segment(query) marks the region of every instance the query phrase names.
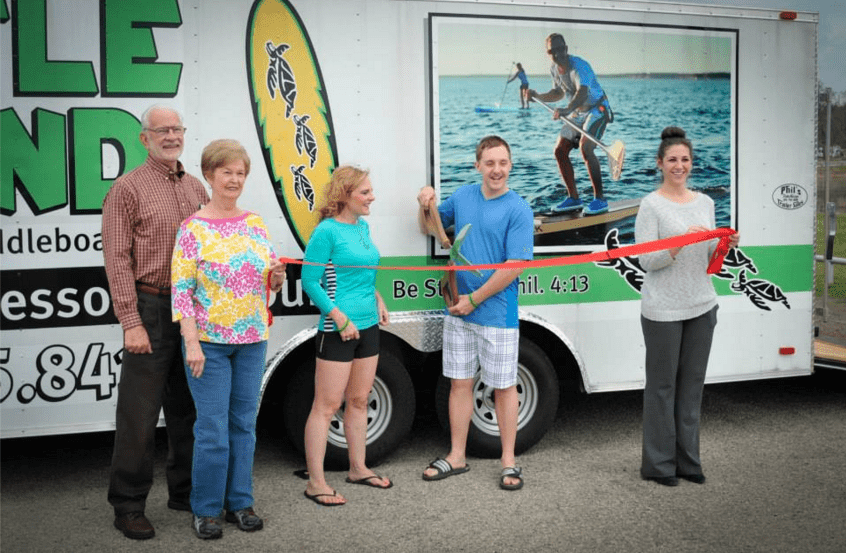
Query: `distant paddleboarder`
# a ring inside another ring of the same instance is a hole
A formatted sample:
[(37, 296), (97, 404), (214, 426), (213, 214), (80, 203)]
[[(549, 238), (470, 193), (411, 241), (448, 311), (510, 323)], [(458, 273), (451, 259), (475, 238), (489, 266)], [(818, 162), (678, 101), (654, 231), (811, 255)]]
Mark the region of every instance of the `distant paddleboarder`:
[(529, 100), (526, 95), (525, 91), (529, 90), (529, 84), (528, 79), (522, 65), (518, 62), (516, 65), (516, 72), (506, 81), (509, 83), (515, 79), (519, 79), (521, 83), (519, 91), (520, 101), (521, 108), (529, 108)]
[[(563, 125), (556, 143), (554, 153), (569, 196), (552, 210), (556, 212), (568, 212), (582, 210), (585, 215), (594, 215), (608, 212), (608, 204), (603, 195), (601, 166), (594, 152), (596, 145), (585, 137), (584, 133), (588, 133), (598, 140), (602, 138), (607, 124), (614, 120), (607, 97), (597, 80), (591, 66), (583, 59), (568, 54), (568, 47), (562, 35), (555, 32), (546, 38), (547, 53), (552, 60), (551, 73), (553, 88), (542, 95), (531, 89), (525, 91), (526, 100), (534, 98), (547, 102), (556, 102), (568, 97), (569, 103), (566, 107), (554, 109), (553, 118), (557, 120), (566, 116), (585, 132), (577, 132), (567, 124)], [(571, 150), (578, 145), (587, 168), (594, 192), (594, 200), (585, 205), (579, 197), (575, 182), (574, 171), (569, 156)]]

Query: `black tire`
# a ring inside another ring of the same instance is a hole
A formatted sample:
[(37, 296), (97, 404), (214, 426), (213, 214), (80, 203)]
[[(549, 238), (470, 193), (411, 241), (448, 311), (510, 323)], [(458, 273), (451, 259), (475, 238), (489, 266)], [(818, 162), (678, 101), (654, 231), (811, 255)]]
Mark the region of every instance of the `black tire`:
[[(415, 409), (415, 394), (412, 381), (404, 365), (390, 352), (383, 351), (380, 355), (376, 376), (368, 400), (368, 418), (366, 448), (366, 461), (368, 465), (374, 466), (396, 449), (410, 431), (413, 422)], [(314, 395), (314, 377), (315, 363), (312, 359), (300, 366), (292, 377), (285, 393), (284, 408), (285, 427), (289, 438), (298, 450), (304, 453), (304, 428), (311, 409)], [(343, 404), (331, 421), (324, 464), (327, 470), (345, 470), (349, 467), (348, 450), (343, 430)]]
[[(549, 358), (540, 348), (528, 339), (521, 338), (519, 348), (517, 388), (519, 398), (518, 419), (518, 431), (514, 453), (520, 454), (539, 442), (555, 421), (560, 392), (557, 375)], [(494, 391), (482, 383), (478, 372), (474, 380), (474, 408), (468, 436), (467, 451), (473, 456), (485, 458), (499, 458), (501, 454), (501, 442), (494, 409)], [(436, 407), (439, 420), (444, 428), (449, 429), (448, 409), (450, 386), (450, 379), (440, 376), (436, 392)]]

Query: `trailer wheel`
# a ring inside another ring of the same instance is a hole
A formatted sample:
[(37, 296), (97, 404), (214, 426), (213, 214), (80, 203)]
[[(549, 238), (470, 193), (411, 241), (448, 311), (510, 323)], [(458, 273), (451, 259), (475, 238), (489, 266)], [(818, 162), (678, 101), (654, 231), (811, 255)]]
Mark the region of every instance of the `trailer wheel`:
[[(519, 348), (517, 386), (519, 406), (518, 411), (518, 430), (515, 449), (516, 455), (526, 451), (541, 439), (553, 424), (557, 410), (559, 397), (559, 386), (556, 372), (547, 355), (536, 345), (528, 339), (521, 338)], [(474, 406), (468, 438), (467, 449), (471, 455), (486, 458), (497, 458), (501, 456), (501, 444), (494, 403), (494, 390), (483, 383), (478, 372), (474, 378), (473, 391)], [(450, 387), (450, 379), (440, 376), (436, 393), (436, 406), (438, 418), (445, 429), (449, 429), (448, 407)]]
[[(383, 351), (380, 355), (376, 376), (368, 398), (367, 430), (366, 435), (366, 458), (368, 465), (375, 465), (396, 449), (410, 431), (414, 419), (415, 397), (413, 383), (404, 365), (391, 352)], [(299, 367), (292, 377), (286, 390), (284, 404), (285, 424), (288, 437), (299, 451), (304, 453), (304, 429), (314, 398), (314, 377), (315, 363), (313, 359)], [(349, 465), (347, 442), (344, 433), (344, 403), (330, 421), (324, 466), (328, 469), (346, 470)]]

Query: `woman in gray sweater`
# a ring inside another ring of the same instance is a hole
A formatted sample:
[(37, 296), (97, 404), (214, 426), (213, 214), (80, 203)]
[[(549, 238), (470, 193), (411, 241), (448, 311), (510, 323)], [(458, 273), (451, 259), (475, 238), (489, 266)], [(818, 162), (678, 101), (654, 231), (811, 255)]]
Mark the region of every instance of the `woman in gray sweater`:
[[(642, 478), (668, 486), (676, 486), (681, 478), (700, 484), (705, 482), (699, 454), (699, 431), (700, 409), (706, 371), (718, 306), (711, 278), (706, 272), (710, 256), (717, 244), (715, 240), (641, 255), (640, 264), (646, 272), (642, 288), (641, 322), (646, 348), (646, 380), (644, 393), (643, 424)], [(640, 243), (713, 229), (715, 225), (714, 204), (710, 196), (687, 189), (687, 179), (692, 167), (693, 149), (683, 130), (677, 127), (666, 127), (662, 133), (656, 162), (663, 175), (660, 187), (643, 199), (635, 225), (635, 241)], [(731, 236), (731, 247), (737, 246), (739, 234)]]

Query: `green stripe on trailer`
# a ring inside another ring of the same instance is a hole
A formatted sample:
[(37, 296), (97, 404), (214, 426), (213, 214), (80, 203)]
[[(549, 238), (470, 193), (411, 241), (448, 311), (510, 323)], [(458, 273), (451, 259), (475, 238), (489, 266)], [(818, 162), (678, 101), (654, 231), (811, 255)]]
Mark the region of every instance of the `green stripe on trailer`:
[[(630, 285), (617, 271), (591, 263), (527, 269), (521, 277), (520, 305), (524, 306), (640, 300), (640, 292)], [(810, 292), (812, 286), (814, 249), (812, 245), (791, 245), (787, 246), (753, 246), (740, 248), (750, 264), (738, 267), (723, 267), (735, 277), (731, 280), (714, 277), (714, 284), (718, 295), (727, 296), (743, 293), (732, 289), (732, 284), (738, 285), (742, 273), (745, 282), (764, 281), (780, 289), (783, 293)], [(401, 311), (436, 309), (444, 307), (437, 288), (442, 271), (437, 268), (445, 265), (445, 261), (432, 259), (424, 256), (382, 257), (382, 265), (405, 267), (432, 266), (432, 271), (380, 270), (377, 276), (377, 286), (390, 309)]]

